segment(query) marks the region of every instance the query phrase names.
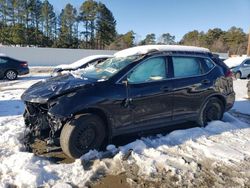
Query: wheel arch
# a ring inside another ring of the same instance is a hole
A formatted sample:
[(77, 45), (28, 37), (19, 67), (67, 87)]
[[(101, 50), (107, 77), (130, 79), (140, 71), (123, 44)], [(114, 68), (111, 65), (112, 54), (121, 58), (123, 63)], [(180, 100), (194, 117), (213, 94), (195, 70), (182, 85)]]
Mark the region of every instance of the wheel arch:
[(17, 75), (18, 77), (18, 71), (16, 69), (10, 68), (8, 69), (6, 69), (4, 73), (4, 76), (6, 76), (6, 73), (9, 71), (14, 71)]
[(240, 74), (240, 78), (242, 78), (242, 71), (241, 70), (237, 70), (235, 74), (235, 78), (236, 76), (236, 74), (239, 73)]
[(203, 111), (204, 110), (206, 106), (210, 99), (211, 100), (213, 98), (218, 99), (220, 102), (221, 100), (223, 111), (224, 114), (226, 107), (226, 99), (221, 95), (217, 94), (213, 94), (213, 95), (208, 96), (203, 102), (200, 107), (197, 118), (197, 123), (202, 126), (205, 126), (204, 122), (203, 124), (203, 119), (202, 115)]
[(108, 142), (111, 141), (112, 137), (112, 128), (111, 123), (108, 117), (107, 113), (105, 113), (102, 109), (96, 108), (88, 108), (81, 110), (75, 113), (74, 114), (73, 116), (81, 114), (92, 114), (96, 115), (102, 119), (104, 123), (105, 128), (109, 131), (107, 131), (107, 136)]
[(226, 107), (226, 99), (221, 95), (214, 95), (213, 97), (217, 98), (222, 102), (224, 110), (223, 108), (224, 111)]
[(212, 98), (216, 98), (220, 100), (222, 102), (224, 110), (223, 108), (224, 111), (226, 107), (226, 100), (224, 96), (217, 94), (213, 94), (215, 95), (211, 95), (206, 98), (206, 101), (205, 99), (202, 105), (201, 104), (201, 109), (208, 101), (209, 100)]

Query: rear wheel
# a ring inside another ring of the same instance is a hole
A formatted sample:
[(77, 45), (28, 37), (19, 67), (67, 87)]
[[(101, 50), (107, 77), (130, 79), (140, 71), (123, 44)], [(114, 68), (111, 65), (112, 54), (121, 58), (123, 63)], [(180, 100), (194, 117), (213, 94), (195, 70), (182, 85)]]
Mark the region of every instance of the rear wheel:
[(65, 124), (61, 132), (60, 139), (60, 144), (62, 149), (65, 154), (72, 158), (78, 158), (82, 156), (82, 155), (92, 149), (100, 149), (104, 142), (106, 135), (105, 127), (103, 122), (99, 116), (91, 114), (82, 114), (80, 115), (76, 115), (73, 120)]
[(216, 120), (221, 120), (223, 116), (224, 110), (223, 103), (217, 98), (213, 98), (215, 97), (211, 98), (205, 103), (205, 104), (201, 110), (200, 115), (199, 113), (198, 123), (200, 126), (205, 127), (208, 123), (209, 122)]
[(241, 79), (241, 72), (237, 72), (235, 75), (236, 79)]
[(7, 70), (5, 74), (5, 77), (9, 80), (15, 80), (17, 77), (17, 72), (13, 70)]

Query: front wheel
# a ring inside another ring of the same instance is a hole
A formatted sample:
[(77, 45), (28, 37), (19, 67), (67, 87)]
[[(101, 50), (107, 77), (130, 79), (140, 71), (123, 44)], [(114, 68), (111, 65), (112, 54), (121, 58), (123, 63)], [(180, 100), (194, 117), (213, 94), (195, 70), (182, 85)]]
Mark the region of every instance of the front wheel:
[(221, 120), (223, 116), (224, 111), (223, 104), (220, 99), (214, 98), (210, 98), (205, 104), (201, 110), (199, 116), (198, 120), (198, 124), (203, 127), (205, 127), (208, 123), (209, 122), (217, 120)]
[(60, 139), (60, 144), (63, 151), (63, 152), (71, 158), (78, 158), (82, 156), (82, 155), (92, 149), (100, 149), (103, 144), (104, 141), (106, 136), (105, 126), (104, 126), (103, 122), (99, 116), (91, 114), (82, 114), (80, 115), (76, 115), (72, 120), (65, 124), (61, 132)]
[(235, 75), (236, 80), (237, 79), (241, 79), (241, 72), (237, 72)]

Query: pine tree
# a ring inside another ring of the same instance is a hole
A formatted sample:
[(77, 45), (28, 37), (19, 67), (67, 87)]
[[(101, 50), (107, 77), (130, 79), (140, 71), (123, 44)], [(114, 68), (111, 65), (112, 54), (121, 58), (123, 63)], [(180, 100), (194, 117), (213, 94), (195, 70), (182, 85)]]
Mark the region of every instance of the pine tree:
[(77, 43), (75, 31), (75, 26), (77, 23), (77, 12), (75, 8), (70, 4), (67, 4), (65, 8), (62, 11), (60, 15), (59, 28), (60, 26), (60, 32), (57, 46), (65, 48), (76, 48), (77, 46), (76, 42)]
[(144, 40), (143, 40), (138, 44), (141, 45), (147, 45), (156, 44), (156, 40), (155, 42), (156, 38), (156, 37), (154, 33), (150, 33), (152, 34), (147, 34)]
[(126, 34), (120, 35), (117, 36), (114, 42), (113, 42), (109, 45), (108, 49), (113, 50), (120, 50), (128, 48), (134, 46), (134, 42), (135, 36), (134, 38), (135, 33), (132, 31), (127, 32)]
[(85, 38), (85, 47), (88, 48), (95, 48), (95, 42), (94, 38), (95, 32), (95, 24), (97, 12), (98, 7), (98, 3), (96, 1), (92, 0), (86, 0), (82, 5), (80, 8), (80, 17), (82, 22), (83, 22), (85, 30), (83, 33)]
[(45, 43), (49, 46), (51, 46), (52, 43), (51, 42), (52, 39), (55, 38), (55, 30), (54, 26), (56, 21), (56, 16), (53, 7), (49, 2), (50, 1), (46, 0), (42, 3), (42, 19), (43, 31), (47, 39), (47, 41)]
[(35, 40), (34, 45), (40, 45), (42, 43), (41, 36), (41, 29), (42, 13), (42, 2), (39, 0), (33, 0), (30, 2), (31, 10), (31, 22), (34, 29)]
[(158, 44), (172, 45), (176, 43), (175, 40), (175, 36), (173, 36), (169, 33), (165, 33), (160, 36)]
[(246, 46), (247, 37), (246, 35), (241, 28), (232, 27), (225, 33), (224, 37), (226, 45), (230, 48), (229, 49), (230, 53), (235, 54), (242, 54), (241, 49), (244, 48), (244, 53), (246, 52), (247, 44)]
[(104, 49), (105, 46), (107, 46), (113, 42), (116, 36), (116, 22), (112, 13), (104, 4), (100, 3), (98, 5), (98, 11), (96, 25), (97, 34), (96, 32), (97, 40), (97, 41), (99, 48)]

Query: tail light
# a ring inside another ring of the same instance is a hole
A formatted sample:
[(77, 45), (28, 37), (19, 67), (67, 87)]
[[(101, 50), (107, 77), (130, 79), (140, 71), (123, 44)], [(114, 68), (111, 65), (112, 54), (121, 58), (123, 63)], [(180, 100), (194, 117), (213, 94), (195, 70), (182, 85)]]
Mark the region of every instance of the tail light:
[(28, 63), (27, 62), (23, 62), (19, 65), (24, 68), (28, 67)]
[(228, 69), (225, 74), (225, 77), (233, 77), (233, 75), (232, 71)]

